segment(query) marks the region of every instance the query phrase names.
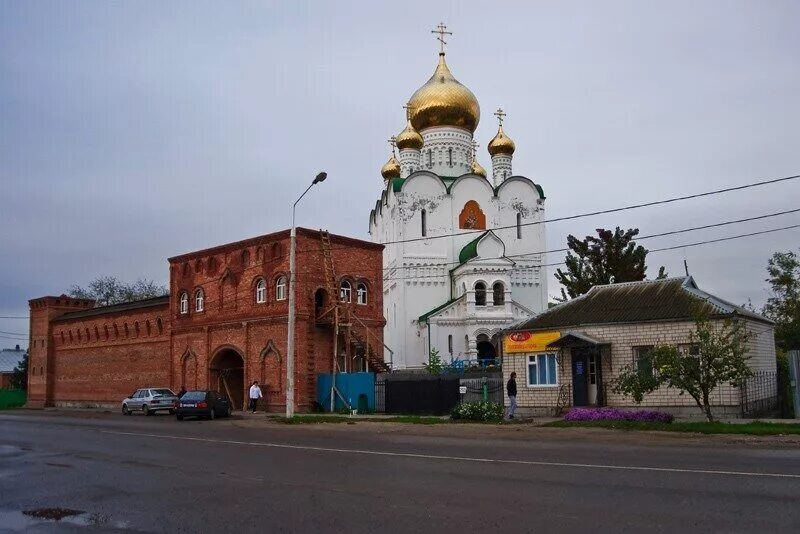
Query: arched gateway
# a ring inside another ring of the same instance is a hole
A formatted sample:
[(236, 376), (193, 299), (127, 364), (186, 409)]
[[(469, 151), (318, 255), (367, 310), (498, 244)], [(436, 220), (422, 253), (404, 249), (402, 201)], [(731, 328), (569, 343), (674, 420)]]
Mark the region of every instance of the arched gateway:
[(209, 387), (227, 395), (230, 399), (235, 410), (243, 410), (245, 397), (244, 392), (245, 385), (244, 382), (244, 359), (240, 352), (234, 347), (227, 346), (219, 348), (211, 359), (209, 370)]

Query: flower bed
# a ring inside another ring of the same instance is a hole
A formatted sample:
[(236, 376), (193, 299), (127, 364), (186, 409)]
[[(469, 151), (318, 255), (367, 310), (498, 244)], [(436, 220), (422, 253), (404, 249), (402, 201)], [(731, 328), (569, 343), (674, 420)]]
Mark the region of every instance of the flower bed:
[(571, 408), (564, 417), (564, 421), (631, 421), (642, 422), (671, 423), (674, 418), (672, 414), (648, 410), (640, 410), (632, 411), (613, 408)]

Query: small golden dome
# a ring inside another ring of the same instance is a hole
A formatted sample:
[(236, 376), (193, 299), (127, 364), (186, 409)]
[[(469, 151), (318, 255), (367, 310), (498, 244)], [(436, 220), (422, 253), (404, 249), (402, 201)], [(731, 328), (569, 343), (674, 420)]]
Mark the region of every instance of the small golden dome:
[(480, 120), (480, 108), (477, 100), (473, 93), (453, 77), (445, 61), (445, 56), (442, 51), (439, 55), (439, 63), (432, 77), (412, 95), (409, 104), (411, 111), (411, 123), (418, 133), (429, 127), (442, 126), (451, 126), (463, 128), (474, 132)]
[(409, 119), (405, 128), (396, 138), (396, 145), (399, 150), (410, 149), (420, 150), (423, 145), (423, 138), (413, 127)]
[(502, 154), (513, 155), (515, 148), (515, 144), (504, 132), (502, 126), (500, 126), (496, 135), (488, 144), (488, 151), (491, 156), (498, 154)]
[(393, 152), (388, 161), (381, 167), (381, 173), (384, 179), (388, 181), (389, 179), (400, 177), (400, 165)]
[(471, 172), (474, 174), (479, 175), (484, 177), (484, 178), (488, 176), (486, 171), (480, 164), (477, 160), (477, 158), (473, 158), (473, 161), (471, 167)]

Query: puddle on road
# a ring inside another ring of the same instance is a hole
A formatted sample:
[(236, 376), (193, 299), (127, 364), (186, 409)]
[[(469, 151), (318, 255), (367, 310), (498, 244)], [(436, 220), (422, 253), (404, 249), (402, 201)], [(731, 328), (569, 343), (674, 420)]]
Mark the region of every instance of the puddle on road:
[(113, 521), (110, 515), (84, 512), (86, 511), (55, 507), (20, 511), (0, 511), (0, 525), (4, 530), (2, 531), (22, 532), (38, 526), (57, 525), (74, 528), (75, 527), (100, 528), (105, 531), (112, 529), (127, 529), (130, 525), (124, 521)]

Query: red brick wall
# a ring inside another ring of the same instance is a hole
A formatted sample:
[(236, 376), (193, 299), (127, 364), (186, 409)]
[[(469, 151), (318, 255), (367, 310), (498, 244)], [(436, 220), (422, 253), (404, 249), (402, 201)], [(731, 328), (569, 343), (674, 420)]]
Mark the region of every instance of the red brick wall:
[(83, 318), (55, 320), (51, 324), (51, 340), (54, 352), (53, 371), (52, 399), (55, 404), (114, 404), (119, 402), (135, 390), (144, 387), (169, 387), (171, 383), (169, 360), (170, 333), (167, 304), (160, 304), (132, 310), (113, 312)]
[[(288, 299), (276, 300), (276, 280), (289, 271), (289, 231), (282, 232), (170, 258), (170, 303), (79, 318), (55, 319), (60, 314), (93, 306), (92, 302), (61, 297), (57, 305), (53, 297), (31, 301), (31, 339), (43, 340), (31, 349), (31, 366), (47, 367), (44, 375), (29, 376), (31, 405), (116, 403), (137, 388), (167, 386), (174, 388), (216, 388), (217, 366), (224, 351), (234, 351), (242, 361), (242, 397), (252, 380), (259, 380), (266, 391), (265, 407), (277, 411), (285, 408), (285, 388)], [(295, 383), (297, 409), (308, 410), (316, 398), (316, 374), (330, 372), (333, 359), (333, 327), (315, 322), (315, 291), (326, 286), (324, 263), (318, 232), (298, 228), (297, 251), (297, 301)], [(372, 328), (371, 345), (383, 340), (382, 291), (382, 246), (338, 236), (331, 236), (331, 251), (338, 280), (347, 279), (352, 286), (351, 312)], [(266, 303), (256, 303), (256, 281), (262, 278), (268, 283)], [(368, 305), (356, 304), (356, 288), (360, 282), (368, 287)], [(189, 313), (180, 314), (180, 295), (185, 291), (189, 297)], [(195, 291), (203, 289), (203, 311), (195, 311)], [(340, 349), (349, 351), (342, 336)]]
[[(265, 399), (268, 409), (278, 411), (285, 408), (285, 387), (288, 299), (276, 300), (276, 281), (289, 273), (289, 233), (286, 231), (193, 253), (170, 259), (171, 316), (174, 324), (172, 362), (175, 387), (204, 387), (212, 377), (209, 371), (221, 351), (231, 348), (243, 359), (245, 392), (252, 380), (258, 380), (266, 392)], [(298, 228), (297, 249), (297, 301), (295, 381), (296, 402), (299, 410), (309, 409), (316, 398), (316, 373), (330, 372), (333, 355), (332, 327), (315, 325), (315, 291), (326, 286), (324, 264), (318, 232)], [(353, 290), (351, 310), (373, 329), (374, 334), (382, 341), (384, 320), (382, 314), (382, 248), (373, 244), (331, 235), (331, 251), (337, 277), (350, 280)], [(369, 292), (367, 306), (354, 304), (358, 282), (366, 284)], [(266, 303), (256, 301), (256, 282), (263, 278), (267, 284)], [(180, 295), (185, 292), (189, 297), (189, 312), (180, 314)], [(203, 311), (195, 311), (195, 292), (202, 289), (204, 300)]]

